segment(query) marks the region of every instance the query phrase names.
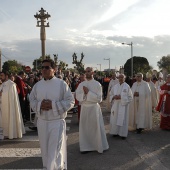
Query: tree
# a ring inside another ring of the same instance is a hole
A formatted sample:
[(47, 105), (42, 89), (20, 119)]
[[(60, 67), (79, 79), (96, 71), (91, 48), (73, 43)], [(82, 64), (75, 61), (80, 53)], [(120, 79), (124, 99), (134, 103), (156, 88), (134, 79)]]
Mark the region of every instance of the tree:
[(17, 73), (22, 70), (24, 70), (22, 69), (26, 66), (24, 66), (20, 63), (19, 63), (15, 60), (9, 60), (5, 62), (4, 63), (2, 67), (2, 71), (8, 71), (10, 73)]
[[(134, 74), (140, 72), (144, 74), (145, 75), (147, 71), (153, 68), (149, 65), (149, 64), (148, 60), (144, 57), (133, 57), (133, 72)], [(124, 66), (124, 71), (127, 76), (131, 76), (131, 58), (127, 60)]]
[(59, 65), (58, 65), (61, 69), (62, 70), (66, 70), (68, 66), (69, 65), (64, 62), (59, 60)]
[(72, 58), (73, 56), (73, 60), (72, 64), (76, 64), (77, 65), (73, 67), (78, 70), (79, 73), (84, 73), (84, 63), (83, 65), (82, 61), (84, 57), (83, 51), (81, 54), (81, 59), (79, 60), (77, 60), (77, 56), (76, 53), (73, 53)]
[(33, 70), (37, 70), (36, 69), (40, 70), (41, 69), (42, 57), (38, 58), (40, 59), (35, 59), (33, 62)]
[[(54, 56), (54, 61), (57, 65), (59, 67), (63, 70), (67, 70), (65, 69), (68, 67), (68, 63), (67, 65), (64, 61), (59, 60), (58, 62), (58, 54), (57, 57), (55, 54)], [(33, 62), (33, 69), (36, 70), (36, 69), (40, 70), (41, 68), (42, 62), (43, 60), (41, 56), (39, 59), (35, 59)], [(46, 55), (46, 59), (51, 59), (50, 55)]]
[(169, 74), (170, 70), (170, 55), (166, 55), (168, 56), (164, 56), (160, 59), (161, 60), (157, 62), (157, 64), (160, 70), (161, 69), (166, 69)]
[(101, 71), (97, 71), (96, 74), (98, 76), (102, 76), (102, 78), (105, 74), (105, 72)]
[[(41, 55), (39, 59), (35, 59), (33, 62), (33, 70), (37, 70), (36, 69), (40, 70), (41, 68), (41, 66), (43, 59)], [(50, 55), (46, 55), (46, 59), (51, 59)]]

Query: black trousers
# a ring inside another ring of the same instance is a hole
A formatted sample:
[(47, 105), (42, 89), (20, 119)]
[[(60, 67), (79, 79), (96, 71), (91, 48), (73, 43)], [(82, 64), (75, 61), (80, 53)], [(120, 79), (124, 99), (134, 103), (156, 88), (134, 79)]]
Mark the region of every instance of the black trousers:
[(19, 97), (20, 104), (21, 110), (21, 111), (23, 119), (24, 121), (25, 119), (29, 120), (29, 109), (26, 108), (27, 104), (27, 99), (23, 100), (23, 98), (20, 94)]

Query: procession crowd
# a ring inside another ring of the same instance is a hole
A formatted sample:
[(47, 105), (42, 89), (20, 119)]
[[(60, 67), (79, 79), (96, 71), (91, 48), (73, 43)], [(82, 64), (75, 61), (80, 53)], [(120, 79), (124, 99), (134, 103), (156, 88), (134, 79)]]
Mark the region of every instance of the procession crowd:
[(170, 130), (170, 73), (166, 77), (166, 81), (163, 80), (163, 75), (161, 71), (157, 77), (149, 73), (146, 74), (145, 79), (143, 73), (137, 73), (133, 78), (127, 77), (121, 73), (117, 74), (114, 72), (109, 76), (100, 77), (95, 75), (92, 67), (86, 67), (85, 73), (79, 74), (72, 73), (68, 70), (63, 73), (59, 67), (57, 70), (53, 60), (47, 59), (42, 62), (41, 71), (34, 73), (30, 72), (27, 76), (22, 70), (16, 76), (3, 71), (0, 74), (0, 78), (2, 82), (0, 88), (0, 125), (1, 139), (6, 138), (10, 139), (17, 138), (21, 138), (25, 132), (24, 124), (30, 120), (30, 109), (32, 109), (36, 114), (34, 119), (38, 132), (43, 163), (43, 168), (49, 170), (63, 170), (67, 168), (66, 125), (65, 120), (68, 111), (76, 105), (78, 109), (79, 135), (79, 140), (80, 152), (83, 154), (94, 151), (101, 153), (109, 148), (106, 135), (100, 103), (106, 99), (107, 103), (107, 108), (110, 113), (110, 126), (109, 133), (115, 137), (120, 137), (123, 141), (128, 137), (128, 129), (135, 130), (137, 134), (141, 134), (146, 129), (152, 129), (152, 114), (157, 111), (160, 112), (161, 121), (160, 122), (160, 128), (166, 130)]

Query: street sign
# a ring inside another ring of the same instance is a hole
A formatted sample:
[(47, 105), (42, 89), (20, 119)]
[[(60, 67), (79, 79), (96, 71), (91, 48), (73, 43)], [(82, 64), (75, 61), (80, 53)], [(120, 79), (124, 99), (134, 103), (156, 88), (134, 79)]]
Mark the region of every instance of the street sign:
[(26, 66), (25, 68), (25, 72), (29, 72), (27, 73), (31, 72), (31, 70), (30, 66)]

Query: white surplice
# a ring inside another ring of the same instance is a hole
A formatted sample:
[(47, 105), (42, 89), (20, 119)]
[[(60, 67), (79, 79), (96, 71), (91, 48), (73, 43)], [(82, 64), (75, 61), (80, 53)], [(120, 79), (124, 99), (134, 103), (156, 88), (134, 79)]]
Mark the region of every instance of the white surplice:
[(159, 102), (160, 96), (160, 89), (161, 91), (160, 87), (164, 84), (165, 84), (165, 81), (163, 80), (160, 81), (159, 79), (158, 82), (157, 80), (155, 84), (157, 91), (157, 97)]
[[(101, 109), (99, 104), (102, 100), (102, 88), (100, 83), (93, 79), (91, 80), (87, 80), (79, 84), (79, 85), (76, 91), (76, 99), (81, 102), (81, 111), (80, 115), (79, 132), (79, 139), (80, 151), (98, 151), (99, 153), (103, 153), (103, 151), (108, 149), (109, 148), (107, 140), (106, 135)], [(83, 90), (83, 86), (88, 87), (89, 91), (87, 95), (85, 95)]]
[(112, 103), (110, 103), (109, 99), (110, 101), (110, 92), (113, 86), (114, 87), (118, 82), (119, 84), (119, 81), (116, 77), (115, 79), (111, 79), (109, 83), (108, 91), (107, 95), (107, 99), (105, 100), (107, 100), (106, 107), (109, 112), (110, 112)]
[(158, 99), (157, 90), (155, 84), (151, 81), (150, 81), (146, 83), (150, 84), (149, 85), (151, 90), (151, 94), (152, 106), (153, 108), (157, 107), (158, 103)]
[[(67, 165), (66, 132), (66, 126), (65, 119), (67, 115), (67, 111), (73, 107), (74, 105), (74, 98), (67, 84), (62, 80), (55, 77), (51, 79), (46, 81), (43, 79), (34, 85), (30, 95), (30, 104), (32, 108), (36, 113), (38, 118), (37, 123), (38, 133), (40, 144), (42, 157), (43, 161), (43, 165), (44, 169), (51, 170), (60, 170), (67, 169)], [(52, 109), (48, 111), (45, 111), (40, 109), (41, 103), (43, 99), (48, 99), (52, 101)]]
[(120, 83), (117, 84), (113, 87), (112, 88), (110, 92), (110, 102), (112, 102), (113, 96), (117, 95), (121, 95), (121, 99), (119, 100), (113, 100), (113, 104), (111, 109), (110, 122), (110, 134), (114, 135), (118, 135), (122, 137), (127, 137), (128, 133), (128, 129), (129, 113), (129, 104), (132, 100), (133, 99), (132, 92), (129, 85), (125, 82), (120, 85)]
[(132, 93), (134, 96), (134, 92), (139, 92), (139, 97), (134, 97), (131, 103), (130, 102), (129, 111), (129, 125), (131, 129), (135, 129), (144, 128), (151, 129), (152, 127), (152, 106), (151, 95), (151, 91), (148, 83), (142, 80), (139, 84), (139, 82), (135, 82), (132, 87)]
[(5, 81), (7, 82), (2, 83), (1, 88), (2, 88), (1, 105), (1, 109), (2, 125), (3, 133), (4, 137), (6, 137), (10, 139), (17, 138), (22, 138), (22, 137), (25, 132), (25, 130), (22, 117), (20, 106), (16, 85), (13, 81), (9, 80)]

